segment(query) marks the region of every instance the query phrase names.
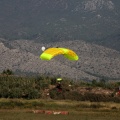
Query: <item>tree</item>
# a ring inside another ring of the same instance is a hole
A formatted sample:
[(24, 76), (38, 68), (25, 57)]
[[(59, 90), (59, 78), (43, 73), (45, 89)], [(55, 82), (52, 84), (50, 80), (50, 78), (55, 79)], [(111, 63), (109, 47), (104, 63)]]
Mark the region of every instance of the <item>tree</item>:
[(13, 75), (14, 74), (12, 70), (8, 69), (7, 70), (3, 70), (2, 74), (5, 75)]
[(106, 80), (105, 79), (101, 79), (99, 83), (100, 85), (100, 87), (105, 87), (106, 85)]
[(97, 81), (96, 80), (92, 80), (92, 86), (97, 86)]

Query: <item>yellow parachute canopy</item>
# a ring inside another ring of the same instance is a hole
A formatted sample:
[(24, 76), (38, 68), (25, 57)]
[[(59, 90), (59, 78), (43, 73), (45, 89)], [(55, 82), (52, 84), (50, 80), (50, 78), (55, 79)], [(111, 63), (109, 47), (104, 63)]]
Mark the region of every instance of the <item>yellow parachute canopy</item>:
[(44, 60), (51, 60), (53, 57), (61, 54), (65, 56), (67, 59), (72, 60), (78, 60), (79, 58), (77, 54), (71, 50), (66, 48), (49, 48), (43, 52), (40, 56), (41, 59)]

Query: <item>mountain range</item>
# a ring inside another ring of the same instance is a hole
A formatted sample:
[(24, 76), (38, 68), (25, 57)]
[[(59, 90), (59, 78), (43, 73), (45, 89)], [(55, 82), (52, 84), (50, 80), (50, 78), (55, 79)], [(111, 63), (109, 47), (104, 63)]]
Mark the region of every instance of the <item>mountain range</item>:
[[(0, 59), (1, 57), (0, 64), (0, 70), (1, 72), (6, 68), (12, 69), (14, 71), (29, 73), (43, 74), (55, 76), (62, 75), (60, 76), (65, 77), (77, 80), (91, 80), (95, 79), (97, 80), (101, 79), (114, 80), (114, 79), (119, 80), (120, 78), (120, 52), (119, 52), (115, 50), (98, 45), (91, 43), (91, 44), (84, 41), (77, 40), (75, 41), (69, 41), (48, 43), (45, 44), (41, 43), (37, 43), (33, 41), (25, 40), (21, 40), (7, 41), (3, 39), (0, 39)], [(72, 61), (68, 60), (61, 55), (56, 57), (49, 61), (44, 61), (39, 58), (39, 57), (42, 52), (41, 48), (43, 45), (47, 48), (52, 47), (57, 47), (55, 46), (62, 47), (60, 46), (74, 50), (78, 55), (80, 60), (76, 61)]]
[(118, 0), (63, 0), (5, 0), (1, 0), (0, 3), (0, 37), (6, 39), (10, 40), (19, 39), (24, 39), (33, 40), (37, 42), (51, 42), (71, 40), (82, 40), (106, 46), (120, 51), (120, 46), (119, 48), (120, 42), (120, 1)]
[[(101, 79), (114, 80), (120, 80), (120, 24), (120, 1), (118, 0), (56, 0), (0, 0), (0, 73), (5, 69), (11, 69), (15, 72), (19, 73), (40, 74), (45, 74), (55, 76), (59, 75), (73, 79), (78, 80), (91, 80), (95, 79), (97, 80)], [(73, 50), (77, 53), (79, 57), (79, 61), (70, 61), (61, 56), (56, 57), (50, 61), (42, 61), (39, 57), (42, 52), (40, 48), (44, 45), (46, 48), (53, 47), (65, 47)]]

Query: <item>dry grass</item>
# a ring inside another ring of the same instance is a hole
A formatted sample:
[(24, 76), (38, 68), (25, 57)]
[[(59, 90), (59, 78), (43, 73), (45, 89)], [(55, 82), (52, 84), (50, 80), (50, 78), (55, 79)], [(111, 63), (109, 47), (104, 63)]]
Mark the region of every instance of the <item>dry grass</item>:
[[(98, 103), (92, 102), (85, 102), (73, 101), (65, 100), (67, 101), (47, 100), (32, 100), (14, 99), (0, 99), (0, 105), (4, 103), (14, 102), (18, 104), (19, 103), (24, 103), (21, 105), (23, 105), (22, 107), (16, 106), (14, 108), (10, 108), (6, 106), (5, 108), (1, 108), (0, 111), (0, 120), (41, 120), (55, 120), (53, 119), (62, 120), (119, 120), (120, 116), (120, 104), (115, 103), (111, 103), (105, 102), (107, 103), (102, 102)], [(51, 115), (39, 114), (35, 114), (31, 111), (36, 109), (57, 110), (64, 110), (69, 111), (69, 115)], [(44, 103), (42, 107), (40, 103)], [(7, 105), (9, 104), (5, 104), (3, 105)], [(35, 105), (37, 106), (34, 106)], [(27, 106), (29, 107), (26, 107)]]
[[(90, 108), (94, 108), (99, 110), (100, 109), (104, 109), (102, 110), (107, 109), (113, 109), (117, 108), (115, 109), (120, 110), (120, 105), (119, 103), (109, 102), (95, 102), (83, 101), (79, 101), (63, 100), (52, 100), (36, 99), (32, 100), (20, 99), (6, 99), (2, 98), (1, 100), (0, 98), (0, 108), (4, 108), (3, 109), (5, 108), (3, 107), (8, 108), (6, 107), (11, 108), (9, 107), (14, 108), (37, 108), (35, 107), (40, 108), (38, 107), (43, 108), (47, 108), (60, 109), (58, 108), (63, 109), (61, 108), (70, 109), (68, 110), (72, 109), (76, 110), (78, 108), (80, 109), (83, 108), (81, 109), (85, 108), (83, 109)], [(10, 106), (10, 104), (12, 105), (14, 106)]]

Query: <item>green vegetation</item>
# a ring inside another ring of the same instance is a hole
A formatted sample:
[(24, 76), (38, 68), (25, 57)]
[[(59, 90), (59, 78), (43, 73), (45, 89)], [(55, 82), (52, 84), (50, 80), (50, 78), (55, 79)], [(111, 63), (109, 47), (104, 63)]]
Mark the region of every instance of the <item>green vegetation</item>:
[[(111, 101), (116, 102), (120, 102), (120, 97), (115, 95), (115, 93), (119, 90), (115, 88), (118, 88), (120, 84), (119, 82), (113, 83), (108, 82), (108, 83), (104, 80), (97, 81), (93, 80), (91, 83), (85, 82), (81, 82), (74, 83), (73, 81), (63, 78), (63, 81), (61, 82), (62, 90), (60, 93), (56, 87), (56, 78), (54, 77), (49, 77), (44, 75), (38, 76), (28, 76), (30, 77), (24, 76), (19, 76), (11, 75), (12, 72), (12, 74), (14, 73), (10, 70), (4, 70), (0, 77), (0, 98), (14, 98), (33, 99), (46, 99), (63, 100), (73, 100), (82, 101), (101, 102), (107, 102)], [(107, 92), (108, 94), (104, 93)], [(101, 91), (106, 91), (104, 92)], [(10, 72), (10, 76), (9, 74)]]
[[(56, 77), (51, 77), (43, 75), (35, 76), (18, 76), (10, 74), (3, 74), (3, 72), (0, 76), (0, 120), (18, 120), (16, 119), (23, 120), (40, 120), (38, 119), (47, 120), (51, 120), (55, 119), (62, 120), (102, 120), (111, 120), (116, 119), (114, 120), (119, 120), (120, 116), (119, 111), (120, 113), (120, 97), (115, 95), (116, 87), (118, 87), (120, 84), (119, 82), (109, 83), (103, 80), (99, 81), (94, 80), (90, 83), (81, 81), (76, 83), (63, 77), (63, 81), (61, 83), (62, 87), (62, 91), (60, 93), (56, 87), (57, 82), (56, 81)], [(38, 114), (34, 114), (33, 111), (36, 110), (43, 110), (64, 111), (68, 111), (70, 115), (54, 115)], [(101, 92), (103, 90), (113, 91), (107, 95)], [(91, 90), (100, 91), (99, 93), (93, 92)], [(13, 73), (12, 70), (11, 73)], [(8, 70), (3, 70), (6, 71)]]
[(6, 76), (2, 75), (4, 76), (0, 76), (0, 97), (3, 98), (20, 98), (33, 99), (40, 98), (41, 96), (42, 89), (43, 90), (47, 87), (48, 87), (49, 82), (48, 80), (44, 80), (44, 77), (36, 78), (29, 77), (31, 78), (26, 77), (10, 76)]
[(4, 71), (0, 74), (5, 75), (13, 75), (13, 71), (9, 69), (5, 70), (2, 70)]

